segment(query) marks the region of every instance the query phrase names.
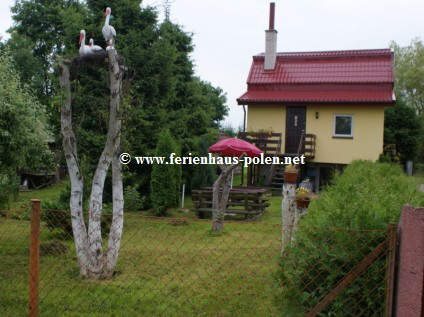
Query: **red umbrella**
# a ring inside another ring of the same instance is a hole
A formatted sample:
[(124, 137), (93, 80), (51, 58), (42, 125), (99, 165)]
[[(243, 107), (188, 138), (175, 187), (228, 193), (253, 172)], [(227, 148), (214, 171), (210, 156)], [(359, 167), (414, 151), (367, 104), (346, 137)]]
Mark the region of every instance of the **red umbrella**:
[(235, 138), (228, 138), (220, 141), (209, 147), (208, 152), (221, 154), (219, 155), (224, 156), (240, 157), (244, 152), (247, 157), (258, 157), (264, 152), (256, 147), (250, 143), (241, 139)]

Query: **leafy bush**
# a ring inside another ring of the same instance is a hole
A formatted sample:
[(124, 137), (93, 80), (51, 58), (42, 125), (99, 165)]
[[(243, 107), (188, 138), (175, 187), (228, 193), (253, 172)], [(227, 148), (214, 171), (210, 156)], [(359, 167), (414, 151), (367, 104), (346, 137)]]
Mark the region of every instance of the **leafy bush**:
[(394, 107), (388, 108), (385, 111), (385, 122), (384, 141), (385, 143), (396, 144), (396, 149), (400, 154), (403, 164), (408, 160), (414, 160), (416, 159), (420, 149), (419, 147), (420, 141), (424, 137), (419, 117), (413, 108), (406, 105), (402, 99), (399, 99)]
[[(278, 300), (285, 315), (293, 316), (302, 315), (316, 305), (322, 297), (330, 291), (337, 283), (387, 236), (387, 226), (389, 222), (397, 222), (403, 204), (424, 205), (424, 196), (418, 192), (416, 186), (402, 171), (398, 165), (356, 161), (349, 165), (344, 172), (335, 174), (333, 184), (324, 189), (319, 198), (311, 203), (308, 214), (301, 222), (295, 236), (295, 242), (281, 259), (279, 277), (281, 293)], [(377, 261), (347, 289), (340, 294), (321, 316), (334, 316), (341, 315), (340, 310), (347, 309), (354, 315), (360, 314), (362, 310), (370, 309), (374, 312), (383, 311), (384, 299), (384, 273), (385, 261), (384, 257)]]
[[(179, 198), (179, 191), (181, 180), (181, 165), (175, 164), (154, 164), (152, 170), (150, 186), (151, 193), (150, 196), (153, 206), (153, 211), (156, 216), (166, 216), (169, 208), (177, 205)], [(178, 157), (178, 147), (167, 128), (160, 133), (155, 153), (155, 157), (166, 157), (166, 162), (169, 162), (169, 155), (176, 152)]]
[[(208, 186), (212, 186), (217, 177), (216, 172), (216, 166), (208, 164), (199, 164), (197, 165), (193, 165), (194, 171), (193, 176), (191, 179), (191, 188), (196, 189)], [(208, 142), (207, 138), (201, 138), (197, 145), (197, 156), (202, 157), (208, 157), (208, 148), (212, 142)]]
[(0, 209), (9, 209), (10, 207), (10, 198), (17, 195), (19, 184), (19, 180), (15, 173), (0, 173)]
[(397, 222), (403, 205), (408, 204), (417, 206), (424, 205), (424, 197), (418, 190), (415, 184), (405, 175), (400, 166), (392, 164), (387, 164), (359, 161), (355, 161), (348, 166), (343, 173), (335, 173), (333, 180), (333, 185), (328, 187), (321, 193), (319, 198), (311, 204), (308, 215), (301, 224), (330, 227), (362, 229), (368, 230), (373, 229), (386, 229), (389, 222)]
[(136, 186), (127, 186), (124, 191), (124, 200), (125, 204), (124, 206), (126, 211), (136, 211), (140, 210), (144, 208), (145, 197), (142, 197), (138, 191)]

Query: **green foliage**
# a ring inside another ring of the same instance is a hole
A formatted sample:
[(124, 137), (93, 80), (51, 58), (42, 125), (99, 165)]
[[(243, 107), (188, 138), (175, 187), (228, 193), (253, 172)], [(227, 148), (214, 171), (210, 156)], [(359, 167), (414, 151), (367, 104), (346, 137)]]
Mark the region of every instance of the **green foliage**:
[(388, 222), (397, 222), (402, 206), (408, 204), (419, 206), (424, 204), (424, 196), (418, 192), (417, 188), (403, 172), (399, 165), (383, 164), (364, 161), (354, 161), (342, 173), (334, 175), (334, 185), (328, 187), (321, 193), (319, 199), (311, 203), (308, 215), (302, 224), (330, 227), (362, 229), (386, 229)]
[(28, 88), (22, 85), (19, 76), (13, 67), (11, 58), (6, 50), (0, 53), (0, 164), (1, 170), (19, 170), (17, 169), (47, 170), (51, 161), (51, 154), (47, 143), (51, 138), (46, 121), (46, 113), (44, 107), (33, 97)]
[[(196, 189), (208, 186), (212, 186), (217, 177), (216, 170), (216, 166), (207, 164), (200, 164), (198, 165), (194, 165), (194, 169), (193, 176), (191, 180), (191, 188)], [(208, 148), (212, 143), (205, 138), (198, 141), (198, 145), (197, 156), (202, 157), (208, 157)]]
[(126, 211), (138, 211), (144, 208), (145, 202), (145, 197), (142, 197), (135, 186), (127, 186), (124, 191), (125, 212)]
[(231, 124), (227, 124), (225, 125), (221, 125), (219, 131), (223, 134), (232, 137), (236, 137), (238, 132), (236, 128), (234, 128)]
[[(398, 165), (356, 161), (346, 168), (343, 173), (334, 174), (334, 184), (324, 189), (317, 200), (311, 202), (308, 214), (301, 222), (295, 237), (295, 242), (280, 262), (281, 270), (279, 276), (281, 287), (280, 299), (283, 311), (291, 316), (303, 313), (315, 305), (346, 274), (385, 238), (388, 223), (397, 222), (403, 204), (409, 204), (419, 206), (424, 204), (424, 196), (418, 192), (416, 184), (404, 174)], [(324, 316), (335, 316), (339, 307), (354, 307), (358, 301), (356, 296), (361, 296), (361, 302), (377, 310), (385, 303), (379, 295), (382, 291), (384, 300), (384, 258), (374, 263), (367, 273), (359, 278), (347, 291), (338, 296), (334, 304), (325, 312)], [(364, 308), (360, 304), (357, 309)]]
[(387, 108), (385, 111), (385, 121), (384, 142), (387, 144), (396, 144), (396, 149), (398, 153), (400, 153), (402, 161), (413, 160), (417, 158), (419, 148), (418, 147), (420, 142), (424, 137), (424, 132), (421, 126), (419, 118), (413, 108), (406, 106), (402, 100), (398, 100), (395, 106), (391, 108)]
[(397, 96), (401, 97), (405, 100), (406, 104), (416, 110), (419, 114), (424, 115), (424, 45), (421, 39), (417, 38), (411, 41), (410, 45), (403, 47), (398, 46), (394, 41), (391, 45), (395, 52), (396, 81), (395, 86)]
[(15, 173), (5, 173), (1, 174), (0, 172), (0, 209), (10, 209), (10, 201), (11, 197), (13, 197), (17, 195), (17, 190), (19, 186), (19, 180)]
[(52, 156), (47, 143), (51, 138), (48, 128), (45, 109), (33, 96), (28, 87), (22, 84), (21, 79), (14, 68), (12, 60), (7, 49), (3, 49), (0, 53), (0, 207), (4, 207), (8, 206), (10, 196), (17, 193), (19, 181), (15, 174), (20, 170), (46, 172), (51, 168)]
[[(168, 208), (177, 206), (179, 197), (181, 170), (181, 165), (177, 164), (154, 164), (152, 170), (152, 175), (150, 185), (151, 195), (150, 195), (153, 206), (154, 214), (158, 216), (166, 216)], [(166, 157), (166, 162), (170, 163), (169, 156), (172, 153), (179, 153), (177, 145), (169, 131), (165, 129), (160, 134), (155, 153), (155, 157)]]
[[(33, 88), (39, 101), (48, 106), (50, 118), (59, 139), (59, 110), (63, 97), (58, 85), (58, 75), (54, 68), (58, 55), (74, 56), (78, 54), (78, 38), (80, 29), (85, 29), (88, 38), (93, 37), (98, 45), (106, 47), (100, 31), (104, 22), (104, 11), (107, 6), (111, 7), (114, 18), (111, 22), (117, 32), (116, 48), (125, 58), (126, 64), (130, 70), (131, 84), (124, 82), (122, 104), (122, 149), (134, 155), (153, 156), (160, 132), (157, 126), (168, 128), (180, 145), (182, 153), (189, 153), (196, 149), (198, 139), (218, 128), (219, 123), (228, 112), (225, 95), (222, 90), (194, 76), (194, 66), (189, 54), (193, 51), (192, 35), (184, 31), (179, 25), (166, 21), (159, 23), (156, 10), (145, 6), (136, 0), (103, 0), (97, 1), (56, 0), (52, 1), (18, 0), (12, 9), (15, 26), (11, 29), (12, 37), (7, 43), (15, 60), (15, 64), (27, 83)], [(103, 148), (107, 131), (109, 95), (107, 74), (103, 70), (81, 67), (72, 72), (73, 116), (79, 154), (88, 157), (90, 166), (93, 171)], [(136, 183), (141, 195), (147, 197), (152, 166), (129, 164), (126, 173), (131, 183)], [(190, 166), (183, 166), (183, 179), (190, 180), (193, 174)]]

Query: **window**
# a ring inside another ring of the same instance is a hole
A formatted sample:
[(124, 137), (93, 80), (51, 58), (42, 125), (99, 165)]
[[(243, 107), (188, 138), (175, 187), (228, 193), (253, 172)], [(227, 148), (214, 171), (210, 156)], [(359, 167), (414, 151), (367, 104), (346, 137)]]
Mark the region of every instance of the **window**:
[(353, 115), (347, 115), (335, 114), (334, 116), (334, 120), (333, 137), (338, 138), (353, 138)]

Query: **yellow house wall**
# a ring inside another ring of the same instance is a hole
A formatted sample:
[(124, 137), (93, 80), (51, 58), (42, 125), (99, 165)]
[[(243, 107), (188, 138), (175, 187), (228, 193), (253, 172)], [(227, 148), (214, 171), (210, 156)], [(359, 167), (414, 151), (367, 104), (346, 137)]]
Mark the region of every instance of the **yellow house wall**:
[[(377, 160), (383, 148), (384, 118), (384, 107), (380, 106), (364, 105), (356, 105), (352, 106), (342, 105), (307, 105), (306, 132), (316, 135), (316, 145), (315, 158), (310, 162), (323, 163), (347, 164), (356, 159), (373, 160)], [(283, 142), (282, 146), (283, 152), (285, 147), (284, 141), (285, 137), (286, 113), (286, 107), (282, 105), (249, 105), (248, 110), (247, 131), (270, 130), (283, 133)], [(339, 138), (333, 138), (334, 114), (346, 114), (353, 115), (353, 138), (349, 139)], [(316, 112), (320, 114), (316, 120)]]
[[(383, 149), (384, 119), (384, 107), (380, 106), (374, 107), (364, 105), (352, 106), (345, 106), (308, 106), (306, 127), (307, 133), (316, 134), (316, 151), (315, 157), (311, 162), (326, 163), (332, 163), (347, 164), (356, 159), (371, 160), (377, 160)], [(353, 138), (349, 139), (341, 138), (333, 138), (334, 114), (346, 114), (353, 115)], [(319, 114), (319, 118), (314, 117), (317, 111)]]
[(281, 145), (282, 152), (284, 152), (285, 144), (285, 140), (284, 138), (286, 126), (286, 108), (282, 105), (249, 105), (248, 108), (247, 120), (246, 129), (247, 132), (256, 132), (262, 130), (271, 131), (277, 133), (282, 133), (282, 147)]

